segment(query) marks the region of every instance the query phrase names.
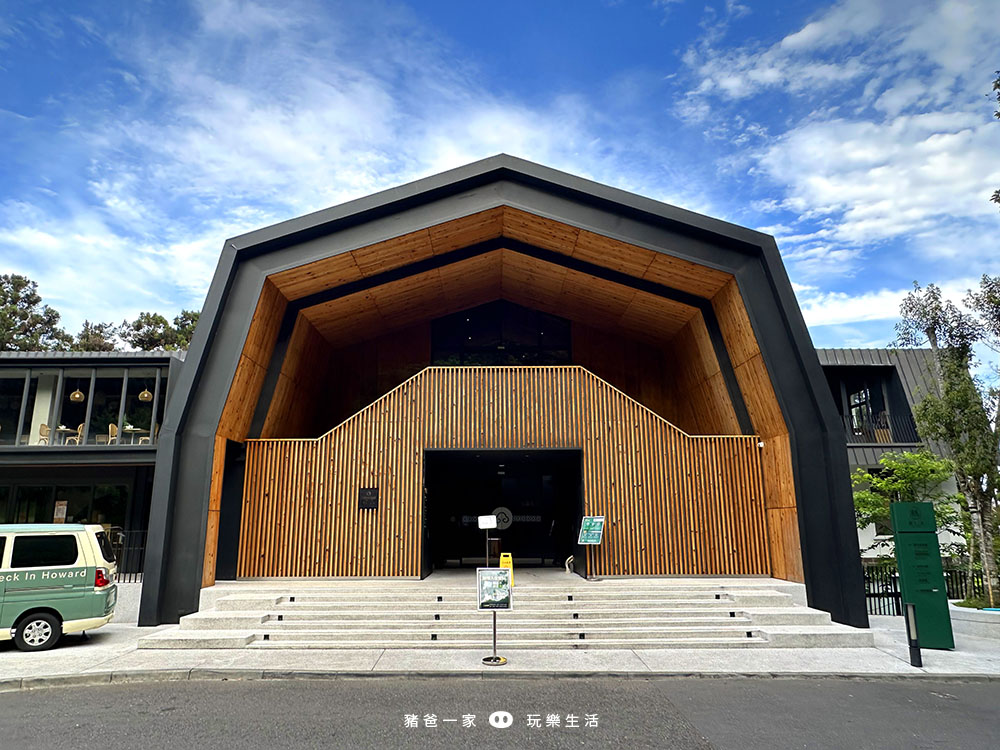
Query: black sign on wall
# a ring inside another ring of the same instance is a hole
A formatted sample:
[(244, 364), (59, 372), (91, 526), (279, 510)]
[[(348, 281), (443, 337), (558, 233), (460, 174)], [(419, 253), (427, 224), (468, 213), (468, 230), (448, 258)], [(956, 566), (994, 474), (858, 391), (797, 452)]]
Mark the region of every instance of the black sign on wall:
[(358, 505), (359, 509), (377, 509), (378, 505), (378, 488), (359, 488)]

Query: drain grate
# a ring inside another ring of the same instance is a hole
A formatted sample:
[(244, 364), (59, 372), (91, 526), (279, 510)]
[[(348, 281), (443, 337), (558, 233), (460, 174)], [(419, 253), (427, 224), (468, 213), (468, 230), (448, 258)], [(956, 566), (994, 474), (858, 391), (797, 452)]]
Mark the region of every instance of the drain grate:
[(277, 614), (277, 621), (279, 621), (279, 622), (283, 621), (283, 615), (279, 614), (278, 616)]
[(263, 636), (263, 640), (265, 641), (269, 641), (270, 639), (270, 635), (268, 634), (264, 634)]
[(435, 614), (434, 617), (434, 619), (439, 621), (440, 619), (440, 614)]
[(437, 641), (437, 635), (436, 633), (432, 633), (431, 636), (431, 640), (433, 641)]

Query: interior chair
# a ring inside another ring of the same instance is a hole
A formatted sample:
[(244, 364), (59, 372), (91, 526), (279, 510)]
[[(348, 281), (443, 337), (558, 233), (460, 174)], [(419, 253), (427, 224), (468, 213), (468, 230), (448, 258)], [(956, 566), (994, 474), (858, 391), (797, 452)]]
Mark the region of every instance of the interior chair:
[(39, 424), (39, 439), (38, 444), (49, 444), (50, 433), (50, 429), (47, 424)]
[[(141, 445), (150, 444), (151, 440), (149, 436), (144, 436), (139, 438), (138, 444)], [(158, 439), (158, 433), (160, 428), (160, 424), (155, 424), (153, 434), (153, 440)]]
[(118, 440), (118, 430), (117, 425), (113, 423), (108, 423), (108, 434), (98, 434), (96, 437), (97, 444), (104, 445), (117, 444)]
[(84, 423), (79, 424), (75, 435), (68, 436), (65, 441), (65, 444), (70, 445), (70, 444), (79, 445), (82, 443), (84, 428)]

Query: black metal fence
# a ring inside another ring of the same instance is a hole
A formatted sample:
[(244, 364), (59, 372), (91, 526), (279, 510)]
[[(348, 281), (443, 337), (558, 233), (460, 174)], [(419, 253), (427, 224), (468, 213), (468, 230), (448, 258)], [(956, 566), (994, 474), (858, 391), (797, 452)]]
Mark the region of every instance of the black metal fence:
[[(881, 615), (902, 616), (902, 600), (899, 584), (898, 569), (893, 565), (888, 566), (864, 566), (864, 575), (867, 610), (870, 615)], [(975, 596), (981, 597), (985, 595), (983, 576), (979, 570), (970, 572), (966, 569), (951, 569), (944, 571), (947, 596), (949, 600), (964, 599)]]
[(117, 583), (132, 583), (141, 582), (145, 558), (147, 534), (147, 530), (124, 530), (116, 528), (112, 528), (110, 535), (112, 546), (117, 563)]
[(864, 573), (866, 601), (868, 614), (902, 616), (902, 600), (899, 588), (898, 573), (895, 566), (865, 566)]

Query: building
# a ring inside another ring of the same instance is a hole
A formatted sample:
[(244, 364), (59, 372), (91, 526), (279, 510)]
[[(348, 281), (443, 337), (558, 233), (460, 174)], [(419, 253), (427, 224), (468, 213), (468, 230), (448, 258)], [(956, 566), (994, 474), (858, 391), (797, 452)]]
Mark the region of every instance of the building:
[[(200, 589), (220, 579), (267, 576), (425, 576), (441, 566), (482, 562), (476, 516), (502, 508), (514, 524), (500, 535), (504, 551), (536, 564), (570, 564), (585, 576), (688, 575), (767, 575), (804, 583), (810, 604), (853, 626), (867, 623), (842, 424), (772, 237), (503, 155), (229, 240), (224, 249), (184, 366), (169, 374), (170, 392), (158, 433), (140, 448), (156, 455), (140, 623), (172, 622), (197, 609)], [(608, 524), (601, 545), (580, 548), (575, 535), (583, 515), (605, 515)]]
[(123, 529), (147, 528), (159, 425), (184, 353), (176, 352), (0, 352), (0, 523), (28, 523), (51, 522), (55, 516), (67, 522), (101, 523)]
[[(933, 352), (929, 349), (817, 349), (817, 353), (827, 379), (845, 432), (849, 465), (852, 472), (858, 468), (870, 471), (881, 471), (879, 459), (886, 452), (912, 452), (920, 449), (923, 444), (918, 434), (913, 415), (915, 406), (928, 394), (937, 391), (933, 376)], [(893, 553), (892, 529), (870, 526), (859, 531), (859, 541), (863, 558), (872, 560)], [(965, 539), (948, 532), (939, 532), (940, 545), (957, 544), (964, 546)], [(941, 446), (931, 443), (928, 448), (938, 455), (945, 456)], [(944, 489), (952, 494), (958, 491), (953, 478)]]

